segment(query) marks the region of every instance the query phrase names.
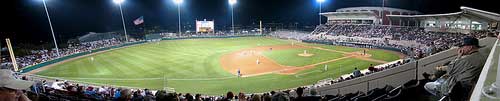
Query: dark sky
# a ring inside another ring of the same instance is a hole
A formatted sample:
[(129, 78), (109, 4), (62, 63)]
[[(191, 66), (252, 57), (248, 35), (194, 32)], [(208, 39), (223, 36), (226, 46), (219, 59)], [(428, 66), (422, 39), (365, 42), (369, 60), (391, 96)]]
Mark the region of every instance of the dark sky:
[[(118, 30), (122, 29), (118, 6), (113, 3), (112, 0), (47, 0), (47, 4), (50, 12), (57, 38), (73, 38), (87, 32), (105, 32)], [(301, 25), (313, 25), (317, 24), (317, 20), (318, 4), (313, 0), (239, 0), (235, 10), (235, 23), (239, 25), (249, 25), (262, 19), (266, 23), (272, 22), (283, 23), (292, 23), (297, 22)], [(7, 0), (0, 4), (1, 18), (0, 37), (2, 40), (7, 37), (29, 42), (49, 41), (51, 37), (47, 21), (43, 7), (42, 0)], [(128, 29), (137, 29), (138, 27), (133, 25), (132, 21), (140, 16), (144, 16), (146, 26), (157, 26), (175, 32), (177, 21), (177, 7), (173, 4), (172, 0), (127, 0), (123, 5), (123, 8)], [(500, 8), (496, 4), (494, 0), (386, 0), (386, 6), (419, 11), (426, 14), (447, 13), (460, 11), (459, 6), (465, 6), (500, 13)], [(227, 0), (185, 0), (182, 6), (182, 22), (193, 24), (196, 19), (200, 20), (204, 19), (215, 20), (217, 27), (230, 25), (230, 9)], [(362, 6), (381, 6), (381, 0), (328, 0), (323, 5), (323, 11), (333, 11), (339, 8)]]

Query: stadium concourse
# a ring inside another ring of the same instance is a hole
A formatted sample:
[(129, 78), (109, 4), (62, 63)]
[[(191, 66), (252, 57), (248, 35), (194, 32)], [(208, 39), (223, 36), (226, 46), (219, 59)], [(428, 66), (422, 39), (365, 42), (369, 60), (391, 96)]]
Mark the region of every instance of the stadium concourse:
[[(363, 87), (357, 87), (356, 92), (348, 93), (341, 93), (340, 90), (344, 87), (353, 87), (356, 85), (351, 85), (340, 87), (335, 86), (342, 85), (353, 82), (361, 82), (366, 78), (371, 78), (388, 72), (392, 72), (401, 68), (405, 68), (409, 65), (420, 62), (430, 61), (436, 57), (444, 58), (453, 62), (439, 65), (446, 67), (454, 67), (455, 62), (472, 61), (472, 59), (460, 57), (478, 54), (488, 54), (490, 49), (485, 49), (492, 46), (492, 37), (498, 36), (497, 30), (476, 30), (465, 34), (458, 32), (442, 32), (428, 31), (420, 26), (391, 26), (371, 24), (357, 24), (340, 22), (328, 22), (319, 26), (311, 33), (305, 33), (290, 31), (277, 31), (266, 33), (270, 36), (285, 39), (292, 39), (304, 42), (355, 47), (388, 49), (389, 50), (398, 50), (408, 56), (405, 59), (382, 65), (368, 67), (368, 70), (363, 71), (355, 69), (352, 74), (347, 74), (339, 78), (322, 80), (315, 84), (306, 86), (279, 91), (272, 91), (263, 93), (247, 94), (243, 92), (234, 92), (228, 91), (224, 96), (211, 96), (199, 94), (195, 92), (182, 94), (165, 90), (157, 90), (123, 87), (107, 85), (94, 85), (63, 80), (56, 80), (36, 77), (28, 74), (14, 73), (3, 69), (1, 79), (9, 82), (0, 81), (1, 91), (10, 91), (20, 89), (24, 89), (25, 92), (19, 96), (27, 99), (44, 101), (47, 100), (122, 100), (126, 101), (133, 100), (161, 101), (165, 100), (172, 101), (227, 101), (237, 99), (244, 101), (318, 101), (322, 100), (335, 101), (358, 101), (375, 100), (379, 101), (388, 100), (394, 101), (407, 100), (436, 100), (441, 98), (459, 100), (468, 99), (469, 93), (468, 91), (459, 92), (453, 90), (462, 88), (470, 90), (467, 84), (461, 84), (452, 88), (445, 88), (451, 92), (434, 93), (426, 87), (428, 82), (438, 82), (442, 71), (447, 72), (456, 73), (464, 70), (456, 70), (452, 68), (444, 69), (438, 68), (439, 72), (428, 74), (430, 73), (415, 74), (417, 78), (401, 78), (408, 79), (405, 83), (393, 85), (386, 83), (383, 88), (375, 88), (359, 90)], [(68, 48), (60, 49), (64, 56), (81, 53), (103, 48), (126, 44), (118, 39), (113, 38), (70, 45)], [(19, 62), (19, 67), (23, 68), (53, 60), (58, 58), (55, 54), (55, 50), (33, 50), (31, 55), (22, 56), (15, 59)], [(2, 59), (2, 68), (11, 69), (10, 61), (6, 59)], [(473, 48), (460, 48), (460, 54), (455, 52), (458, 47), (465, 47), (469, 46)], [(444, 53), (454, 54), (447, 57), (440, 57)], [(335, 93), (328, 93), (330, 88), (339, 92)], [(486, 45), (486, 48), (476, 47), (474, 46)], [(486, 57), (481, 57), (476, 60), (485, 60)], [(482, 66), (480, 64), (472, 66), (478, 68)], [(423, 76), (425, 79), (418, 79), (418, 76)], [(475, 72), (469, 75), (480, 75)], [(426, 68), (434, 68), (432, 64)], [(458, 97), (458, 93), (466, 94)], [(455, 61), (455, 56), (460, 56)], [(454, 79), (458, 82), (462, 79)], [(455, 76), (459, 74), (449, 74)], [(500, 19), (494, 19), (498, 22)], [(137, 40), (139, 42), (146, 40)], [(440, 59), (438, 63), (442, 63)], [(425, 91), (429, 90), (429, 94)]]

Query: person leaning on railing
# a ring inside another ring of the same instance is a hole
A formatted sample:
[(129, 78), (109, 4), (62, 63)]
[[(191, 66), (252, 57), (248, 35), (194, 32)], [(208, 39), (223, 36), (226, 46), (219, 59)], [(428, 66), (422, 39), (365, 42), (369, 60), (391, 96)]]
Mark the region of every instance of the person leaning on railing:
[[(436, 81), (432, 82), (426, 83), (424, 87), (426, 90), (434, 95), (441, 97), (444, 96), (448, 96), (454, 100), (454, 101), (458, 100), (459, 101), (466, 100), (470, 94), (472, 88), (480, 74), (482, 67), (486, 61), (484, 57), (488, 55), (478, 52), (479, 48), (480, 48), (478, 39), (471, 37), (467, 37), (463, 39), (463, 43), (458, 50), (458, 55), (456, 59), (449, 64), (444, 75), (440, 76)], [(458, 91), (452, 91), (452, 89), (456, 90)], [(454, 92), (461, 92), (459, 93), (452, 93)]]

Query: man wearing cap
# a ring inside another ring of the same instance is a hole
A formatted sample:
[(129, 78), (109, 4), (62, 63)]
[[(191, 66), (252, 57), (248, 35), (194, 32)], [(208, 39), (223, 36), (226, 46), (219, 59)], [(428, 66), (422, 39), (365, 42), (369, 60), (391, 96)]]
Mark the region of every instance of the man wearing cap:
[(8, 69), (0, 69), (0, 101), (30, 101), (30, 99), (24, 94), (22, 90), (26, 90), (27, 89), (34, 84), (34, 82), (19, 80), (14, 77), (14, 72)]
[(447, 73), (442, 76), (436, 81), (425, 84), (424, 88), (431, 93), (438, 96), (443, 96), (448, 95), (449, 91), (455, 87), (460, 87), (455, 89), (461, 90), (461, 94), (456, 94), (453, 96), (460, 96), (461, 98), (455, 100), (463, 100), (468, 98), (468, 96), (479, 76), (483, 66), (486, 60), (487, 55), (482, 53), (478, 52), (479, 48), (480, 48), (478, 39), (470, 37), (466, 37), (468, 38), (464, 38), (463, 43), (458, 50), (458, 55), (456, 59), (449, 64), (447, 69)]

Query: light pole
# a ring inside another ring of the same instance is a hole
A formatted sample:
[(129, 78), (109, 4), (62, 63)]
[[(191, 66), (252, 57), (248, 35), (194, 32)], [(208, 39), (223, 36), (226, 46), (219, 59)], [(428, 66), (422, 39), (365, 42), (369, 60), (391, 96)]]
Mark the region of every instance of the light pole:
[(231, 19), (232, 27), (231, 25), (232, 29), (231, 31), (233, 35), (235, 34), (234, 19), (234, 6), (237, 2), (237, 0), (228, 0), (229, 3), (231, 7)]
[(114, 3), (119, 5), (120, 12), (122, 21), (123, 28), (125, 36), (126, 42), (129, 42), (126, 28), (124, 17), (122, 7), (122, 5), (121, 4), (125, 1), (123, 0), (113, 0)]
[(384, 14), (383, 14), (385, 11), (385, 0), (382, 0), (382, 13), (380, 13), (381, 21), (382, 26), (384, 23)]
[(173, 2), (177, 5), (178, 13), (178, 32), (180, 36), (182, 34), (181, 23), (181, 13), (180, 6), (183, 2), (183, 0), (173, 0)]
[(46, 5), (46, 1), (44, 0), (43, 1), (43, 3), (45, 11), (49, 24), (53, 39), (57, 54), (57, 57), (60, 57), (60, 53), (59, 50), (55, 36), (51, 20), (48, 10)]
[(316, 0), (319, 4), (319, 15), (318, 13), (319, 17), (319, 25), (321, 25), (321, 19), (322, 7), (322, 3), (326, 1), (324, 0)]

